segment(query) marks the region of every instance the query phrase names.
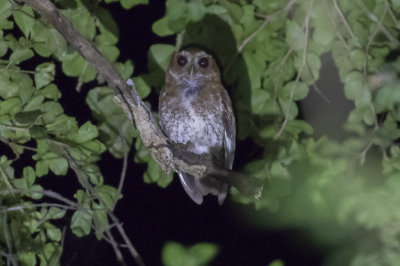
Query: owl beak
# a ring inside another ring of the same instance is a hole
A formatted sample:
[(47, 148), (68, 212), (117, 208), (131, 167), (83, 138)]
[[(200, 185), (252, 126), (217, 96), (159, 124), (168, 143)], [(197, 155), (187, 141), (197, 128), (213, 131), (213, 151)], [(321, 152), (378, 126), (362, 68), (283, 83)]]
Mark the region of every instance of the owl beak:
[(189, 75), (192, 76), (193, 76), (194, 72), (195, 72), (195, 68), (194, 64), (192, 64), (189, 69)]

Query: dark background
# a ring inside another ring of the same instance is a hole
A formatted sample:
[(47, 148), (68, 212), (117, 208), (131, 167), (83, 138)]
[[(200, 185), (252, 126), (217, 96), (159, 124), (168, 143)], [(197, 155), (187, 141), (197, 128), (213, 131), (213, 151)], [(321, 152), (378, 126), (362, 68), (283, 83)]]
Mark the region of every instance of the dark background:
[[(115, 212), (122, 222), (127, 234), (147, 265), (161, 265), (161, 250), (166, 241), (176, 241), (189, 246), (201, 242), (212, 242), (220, 246), (220, 253), (211, 265), (267, 265), (275, 259), (281, 259), (288, 265), (320, 265), (324, 254), (323, 249), (313, 245), (304, 232), (297, 230), (269, 231), (258, 229), (239, 214), (244, 212), (257, 212), (253, 207), (235, 203), (228, 197), (223, 206), (219, 206), (215, 197), (206, 197), (203, 205), (199, 206), (190, 200), (176, 178), (165, 190), (154, 184), (144, 184), (142, 177), (145, 166), (133, 164), (133, 155), (131, 151), (126, 181), (123, 190), (124, 197), (119, 201)], [(175, 37), (161, 38), (152, 33), (151, 24), (165, 14), (165, 1), (154, 0), (148, 5), (139, 5), (128, 11), (116, 4), (107, 5), (118, 25), (120, 30), (119, 48), (121, 53), (118, 61), (133, 60), (135, 67), (134, 76), (147, 72), (147, 51), (153, 43), (175, 43)], [(105, 240), (97, 241), (94, 236), (78, 238), (73, 235), (69, 228), (65, 228), (64, 251), (60, 265), (118, 265), (111, 246)], [(93, 84), (84, 85), (80, 93), (75, 91), (76, 79), (64, 77), (59, 65), (55, 82), (59, 87), (63, 95), (60, 101), (67, 114), (76, 117), (80, 124), (92, 119), (90, 110), (85, 103), (86, 94)], [(45, 188), (57, 191), (71, 199), (78, 186), (74, 175), (71, 171), (66, 177), (52, 176), (43, 177), (40, 182)], [(100, 163), (106, 183), (117, 186), (123, 161), (116, 160), (108, 154), (104, 154)], [(238, 143), (235, 164), (235, 168), (240, 168), (241, 162), (247, 159), (246, 151), (252, 144), (248, 141)], [(157, 94), (153, 92), (146, 100), (152, 103), (153, 108), (157, 107)], [(28, 162), (32, 165), (31, 153), (25, 153), (21, 165)], [(129, 256), (128, 252), (123, 251), (129, 265), (134, 265), (134, 261)], [(39, 62), (27, 62), (26, 69), (34, 68)], [(1, 146), (2, 154), (5, 149)]]
[[(182, 188), (177, 178), (165, 190), (154, 184), (145, 184), (140, 176), (145, 169), (145, 165), (137, 165), (130, 163), (128, 169), (127, 178), (123, 191), (124, 197), (117, 205), (116, 213), (123, 223), (128, 235), (147, 265), (161, 265), (161, 250), (166, 241), (177, 241), (189, 246), (202, 241), (217, 243), (220, 248), (220, 253), (212, 265), (266, 265), (275, 259), (282, 259), (286, 265), (320, 265), (322, 257), (319, 248), (313, 246), (303, 233), (295, 230), (287, 231), (270, 231), (258, 230), (236, 214), (238, 210), (245, 209), (252, 211), (253, 207), (234, 203), (228, 198), (222, 207), (218, 205), (215, 197), (210, 196), (206, 197), (204, 202), (200, 207), (191, 201)], [(129, 59), (133, 60), (135, 67), (134, 75), (138, 75), (147, 71), (147, 52), (150, 46), (155, 43), (167, 43), (174, 44), (176, 37), (161, 38), (152, 33), (151, 27), (153, 22), (165, 15), (165, 5), (164, 1), (155, 0), (146, 5), (140, 5), (126, 12), (119, 4), (107, 5), (118, 25), (120, 30), (120, 37), (119, 46), (121, 54), (119, 60), (123, 62)], [(110, 245), (104, 241), (98, 242), (93, 238), (79, 239), (76, 243), (84, 248), (80, 250), (74, 245), (70, 245), (68, 241), (76, 242), (71, 235), (69, 240), (65, 243), (66, 251), (62, 261), (71, 265), (104, 265), (112, 265), (116, 263), (115, 256)], [(111, 156), (105, 155), (101, 162), (103, 173), (108, 183), (117, 185), (122, 162), (114, 160)], [(240, 165), (240, 160), (246, 158), (246, 147), (248, 143), (239, 143), (237, 150), (235, 165)], [(83, 103), (84, 97), (80, 96), (82, 103), (76, 102), (71, 110), (66, 107), (66, 111), (81, 118), (80, 108), (87, 106)], [(159, 95), (152, 93), (147, 99), (156, 108)], [(75, 92), (71, 86), (71, 95), (66, 95), (63, 90), (63, 97), (76, 99)], [(133, 162), (131, 153), (128, 161)], [(70, 260), (70, 256), (76, 256), (76, 259)]]

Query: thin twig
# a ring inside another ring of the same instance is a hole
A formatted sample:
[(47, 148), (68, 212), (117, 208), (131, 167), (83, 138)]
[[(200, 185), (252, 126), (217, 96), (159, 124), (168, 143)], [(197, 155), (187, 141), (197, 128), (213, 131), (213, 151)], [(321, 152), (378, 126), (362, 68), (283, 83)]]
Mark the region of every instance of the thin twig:
[(23, 212), (24, 209), (32, 209), (40, 207), (55, 207), (67, 210), (74, 210), (78, 209), (76, 206), (66, 205), (54, 203), (40, 203), (38, 204), (26, 205), (22, 205), (14, 206), (6, 208), (0, 209), (0, 211), (4, 213), (8, 212), (17, 211)]
[(268, 16), (267, 16), (264, 21), (259, 27), (257, 30), (252, 33), (249, 37), (245, 39), (239, 47), (238, 50), (239, 53), (241, 53), (245, 46), (255, 37), (261, 32), (268, 23), (270, 21), (270, 17)]
[(29, 128), (25, 127), (15, 126), (7, 125), (0, 123), (0, 127), (1, 127), (12, 130), (19, 131), (29, 131)]
[(180, 51), (181, 47), (182, 48), (184, 37), (186, 31), (184, 30), (182, 31), (181, 32), (177, 34), (176, 38), (175, 51), (176, 52)]
[(285, 115), (285, 118), (279, 130), (276, 135), (275, 134), (274, 140), (278, 139), (280, 135), (281, 135), (287, 124), (289, 119), (289, 115), (292, 101), (293, 101), (294, 93), (305, 65), (307, 64), (306, 61), (308, 46), (309, 25), (309, 21), (312, 11), (314, 0), (311, 0), (309, 8), (306, 17), (304, 21), (305, 33), (304, 47), (303, 51), (302, 62), (298, 71), (295, 82), (291, 90), (290, 96), (287, 108)]
[(3, 218), (3, 228), (4, 238), (5, 238), (8, 251), (7, 261), (7, 265), (9, 265), (11, 261), (12, 265), (18, 265), (15, 260), (14, 256), (12, 255), (12, 251), (11, 242), (9, 234), (9, 230), (7, 227), (7, 213), (4, 213)]
[(369, 19), (374, 22), (378, 24), (377, 25), (380, 29), (383, 34), (393, 43), (396, 45), (399, 45), (400, 43), (386, 28), (379, 20), (375, 15), (376, 14), (372, 13), (364, 3), (364, 2), (360, 0), (356, 0), (357, 4), (365, 11), (368, 16)]
[(354, 35), (350, 27), (339, 6), (338, 5), (337, 0), (333, 0), (333, 3), (336, 10), (340, 17), (343, 22), (343, 23), (348, 31), (352, 39), (354, 39)]
[(28, 150), (36, 152), (37, 150), (38, 149), (34, 148), (28, 146), (22, 145), (18, 143), (11, 141), (8, 140), (2, 137), (0, 137), (0, 142), (2, 142), (7, 145), (11, 147), (13, 149), (12, 145), (15, 145), (15, 147), (20, 147), (26, 150)]
[(0, 173), (3, 180), (7, 187), (8, 191), (12, 194), (16, 191), (9, 181), (9, 178), (7, 174), (4, 170), (0, 164)]
[(375, 130), (379, 129), (379, 126), (376, 112), (375, 108), (374, 103), (371, 102), (370, 105), (371, 111), (373, 112), (374, 116), (374, 128)]
[(255, 37), (261, 32), (268, 23), (270, 20), (274, 19), (277, 15), (283, 11), (284, 11), (288, 12), (291, 8), (297, 1), (298, 0), (291, 0), (283, 9), (279, 10), (271, 15), (269, 16), (265, 16), (264, 21), (253, 33), (242, 42), (238, 49), (238, 52), (241, 53), (245, 46)]
[(44, 195), (51, 198), (56, 199), (65, 203), (71, 206), (76, 206), (77, 204), (73, 201), (72, 201), (58, 193), (50, 190), (44, 190), (42, 191), (43, 195)]
[[(143, 260), (140, 255), (132, 244), (128, 236), (127, 236), (125, 231), (120, 223), (117, 223), (116, 226), (118, 231), (122, 237), (127, 246), (128, 249), (131, 254), (135, 259), (136, 263), (140, 266), (145, 266)], [(115, 216), (114, 217), (115, 219)]]
[[(330, 5), (328, 4), (330, 3), (324, 2), (326, 3), (329, 16), (332, 22), (336, 27), (337, 29), (338, 25), (336, 24), (338, 24), (337, 21), (334, 16)], [(340, 40), (341, 40), (348, 51), (350, 50), (350, 47), (348, 43), (347, 43), (342, 35), (339, 30), (335, 30), (336, 35), (338, 36)]]
[[(111, 210), (107, 210), (107, 213), (112, 220), (125, 243), (131, 255), (139, 266), (143, 266), (145, 265), (140, 255), (135, 248), (129, 238), (126, 234), (123, 228), (118, 219), (115, 215)], [(64, 158), (68, 161), (72, 170), (74, 171), (83, 187), (88, 190), (91, 194), (95, 196), (96, 199), (100, 201), (103, 206), (107, 206), (106, 205), (103, 200), (99, 197), (98, 197), (93, 188), (89, 183), (85, 181), (89, 178), (85, 177), (86, 173), (80, 169), (79, 165), (75, 161), (68, 153), (64, 148), (63, 150), (64, 154)], [(116, 256), (120, 256), (117, 253)]]
[(106, 230), (106, 234), (110, 240), (109, 242), (113, 249), (117, 259), (120, 264), (120, 265), (125, 266), (126, 264), (126, 263), (120, 250), (118, 246), (118, 244), (112, 234), (110, 230)]
[(291, 0), (284, 8), (285, 11), (289, 11), (292, 7), (297, 1), (298, 0)]
[[(360, 163), (361, 167), (365, 162), (366, 158), (366, 155), (368, 151), (371, 147), (373, 143), (372, 137), (371, 136), (371, 140), (361, 153), (360, 156)], [(374, 131), (375, 133), (375, 130)]]
[(389, 5), (388, 0), (385, 0), (385, 5), (386, 9), (395, 23), (398, 29), (400, 30), (400, 24), (398, 20), (397, 20), (395, 15)]
[(123, 159), (123, 163), (120, 176), (120, 181), (118, 187), (118, 191), (121, 195), (124, 183), (126, 176), (128, 161), (128, 146), (126, 142), (125, 138), (122, 133), (123, 132), (120, 132), (120, 136), (123, 144), (123, 150), (124, 154)]
[(245, 46), (263, 30), (268, 23), (270, 21), (271, 21), (277, 17), (282, 11), (288, 12), (291, 8), (298, 0), (291, 0), (285, 7), (277, 11), (270, 15), (266, 15), (258, 14), (258, 16), (263, 18), (264, 22), (248, 37), (243, 41), (237, 50), (237, 52), (231, 57), (229, 61), (226, 65), (224, 69), (224, 75), (226, 74), (235, 60), (238, 55), (242, 52)]

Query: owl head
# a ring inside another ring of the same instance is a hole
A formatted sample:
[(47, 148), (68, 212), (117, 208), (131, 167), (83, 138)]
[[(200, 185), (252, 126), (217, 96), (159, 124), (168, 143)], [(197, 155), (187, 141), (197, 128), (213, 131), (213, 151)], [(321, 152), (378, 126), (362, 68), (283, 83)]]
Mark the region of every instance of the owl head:
[(220, 82), (220, 74), (219, 69), (213, 57), (209, 54), (202, 50), (197, 49), (193, 48), (189, 48), (180, 51), (172, 56), (171, 61), (169, 67), (167, 71), (167, 79), (169, 78), (174, 79), (177, 84), (183, 84), (197, 86), (205, 85), (206, 83), (211, 81), (216, 82)]

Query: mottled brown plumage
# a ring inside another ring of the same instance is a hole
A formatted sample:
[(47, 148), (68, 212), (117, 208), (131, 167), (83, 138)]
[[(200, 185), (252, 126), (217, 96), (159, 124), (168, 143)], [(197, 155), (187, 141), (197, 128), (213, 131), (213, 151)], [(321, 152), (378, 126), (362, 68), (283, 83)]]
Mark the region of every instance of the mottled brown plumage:
[[(198, 154), (210, 153), (214, 164), (231, 169), (233, 163), (235, 148), (235, 121), (229, 96), (221, 83), (219, 68), (212, 56), (203, 51), (195, 49), (187, 49), (174, 54), (166, 74), (165, 83), (160, 96), (159, 103), (160, 123), (163, 131), (173, 143), (185, 144), (189, 151)], [(229, 186), (211, 177), (194, 178), (193, 176), (183, 173), (178, 173), (182, 184), (186, 192), (197, 204), (201, 204), (205, 195), (211, 194), (218, 196), (218, 200), (221, 205), (227, 194)]]

